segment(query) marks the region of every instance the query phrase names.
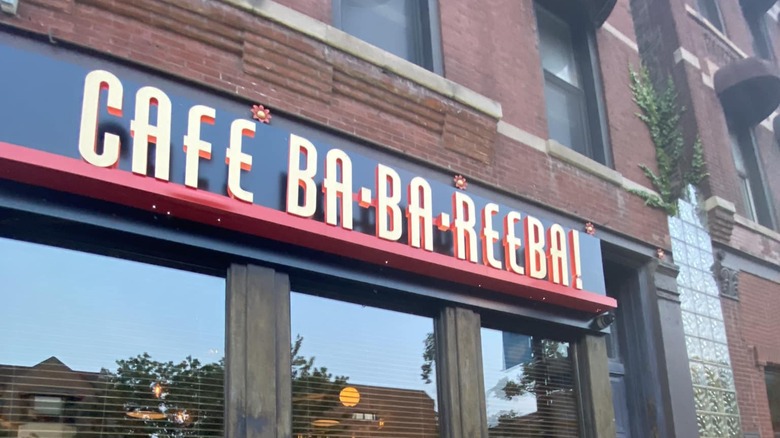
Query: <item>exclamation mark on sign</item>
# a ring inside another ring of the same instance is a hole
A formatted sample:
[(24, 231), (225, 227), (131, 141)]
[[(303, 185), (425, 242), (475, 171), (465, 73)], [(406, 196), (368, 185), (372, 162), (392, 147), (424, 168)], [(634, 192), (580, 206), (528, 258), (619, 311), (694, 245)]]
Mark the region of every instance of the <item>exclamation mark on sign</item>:
[(572, 286), (577, 289), (581, 290), (583, 288), (581, 276), (580, 243), (579, 238), (579, 232), (575, 230), (571, 230), (569, 233), (569, 245), (572, 279)]

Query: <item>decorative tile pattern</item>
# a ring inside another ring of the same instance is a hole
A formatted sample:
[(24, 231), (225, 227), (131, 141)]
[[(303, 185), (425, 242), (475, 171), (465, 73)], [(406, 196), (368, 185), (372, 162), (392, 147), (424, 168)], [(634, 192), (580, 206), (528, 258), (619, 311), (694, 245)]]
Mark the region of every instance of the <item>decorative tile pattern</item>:
[[(712, 267), (715, 261), (709, 236), (700, 218), (701, 214), (694, 203), (682, 200), (679, 204), (679, 216), (669, 218), (669, 223), (674, 261), (681, 268), (677, 280), (681, 303), (683, 325), (694, 391), (694, 398), (700, 438), (729, 438), (742, 436), (733, 375), (729, 355), (718, 286), (712, 273)], [(687, 199), (696, 200), (696, 192), (690, 187)]]

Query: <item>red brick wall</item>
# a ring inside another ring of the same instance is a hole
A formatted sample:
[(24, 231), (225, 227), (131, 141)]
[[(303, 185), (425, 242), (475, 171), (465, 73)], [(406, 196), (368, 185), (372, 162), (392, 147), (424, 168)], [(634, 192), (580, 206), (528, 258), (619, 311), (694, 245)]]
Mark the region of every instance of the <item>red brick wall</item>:
[(441, 17), (442, 50), (444, 56), (445, 76), (501, 103), (505, 121), (540, 137), (547, 138), (547, 130), (543, 89), (543, 79), (539, 54), (536, 24), (533, 2), (510, 0), (484, 0), (479, 2), (467, 1), (442, 1), (439, 6)]
[[(644, 207), (640, 200), (617, 186), (497, 134), (495, 119), (277, 24), (216, 1), (162, 0), (23, 0), (17, 17), (0, 16), (0, 26), (18, 27), (109, 54), (229, 93), (358, 137), (485, 183), (613, 230), (668, 249), (666, 218), (662, 212)], [(531, 2), (508, 0), (490, 0), (492, 8), (481, 3), (460, 0), (441, 2), (442, 30), (447, 77), (502, 102), (506, 121), (544, 138), (546, 132), (541, 77)], [(654, 162), (645, 129), (628, 115), (635, 112), (626, 83), (628, 63), (639, 56), (612, 36), (600, 32), (608, 111), (619, 170), (639, 179), (635, 165)], [(309, 0), (285, 0), (288, 5), (324, 19), (330, 17), (329, 2)], [(625, 12), (617, 22), (625, 26)]]
[(618, 0), (611, 14), (608, 18), (608, 23), (616, 28), (620, 32), (636, 42), (636, 36), (634, 23), (630, 5), (630, 0)]
[(763, 261), (780, 265), (780, 241), (757, 232), (738, 223), (734, 227), (731, 238), (730, 245), (734, 248), (757, 257)]
[(780, 299), (780, 284), (769, 281), (741, 271), (739, 275), (739, 301), (726, 298), (721, 299), (729, 344), (729, 351), (734, 372), (738, 401), (744, 432), (759, 432), (763, 438), (773, 436), (764, 375), (764, 368), (767, 364), (780, 366), (780, 317)]
[(628, 178), (649, 187), (651, 185), (638, 164), (644, 164), (657, 172), (655, 152), (647, 127), (636, 115), (639, 110), (633, 101), (630, 91), (629, 67), (637, 71), (640, 67), (639, 54), (631, 49), (613, 35), (602, 29), (597, 35), (602, 73), (602, 79), (609, 126), (609, 137), (615, 169)]

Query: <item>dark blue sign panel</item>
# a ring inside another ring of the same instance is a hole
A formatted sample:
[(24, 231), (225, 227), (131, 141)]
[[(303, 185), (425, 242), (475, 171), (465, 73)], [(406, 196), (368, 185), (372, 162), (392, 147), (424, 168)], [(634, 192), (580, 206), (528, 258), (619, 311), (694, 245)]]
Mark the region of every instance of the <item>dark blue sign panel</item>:
[(527, 214), (521, 209), (458, 188), (450, 176), (332, 135), (322, 136), (300, 128), (282, 115), (271, 113), (270, 122), (247, 104), (126, 66), (5, 35), (0, 37), (0, 176), (159, 212), (173, 208), (177, 216), (410, 271), (589, 312), (600, 312), (616, 306), (605, 294), (599, 241), (591, 236)]

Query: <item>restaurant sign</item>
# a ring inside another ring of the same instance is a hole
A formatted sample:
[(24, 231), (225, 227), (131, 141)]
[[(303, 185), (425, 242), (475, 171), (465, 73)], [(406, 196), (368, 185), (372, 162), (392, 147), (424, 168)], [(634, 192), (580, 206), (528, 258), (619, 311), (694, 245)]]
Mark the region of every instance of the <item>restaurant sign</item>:
[(94, 59), (61, 60), (30, 43), (0, 44), (0, 59), (15, 59), (0, 66), (0, 178), (38, 185), (241, 232), (396, 269), (596, 314), (615, 307), (615, 300), (605, 296), (599, 241), (591, 236), (467, 192), (444, 182), (440, 171), (420, 172), (421, 165), (388, 164), (382, 154), (347, 140), (333, 145), (293, 132), (295, 123), (284, 118), (252, 117), (250, 106), (125, 67)]

